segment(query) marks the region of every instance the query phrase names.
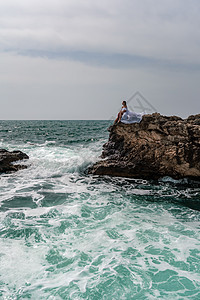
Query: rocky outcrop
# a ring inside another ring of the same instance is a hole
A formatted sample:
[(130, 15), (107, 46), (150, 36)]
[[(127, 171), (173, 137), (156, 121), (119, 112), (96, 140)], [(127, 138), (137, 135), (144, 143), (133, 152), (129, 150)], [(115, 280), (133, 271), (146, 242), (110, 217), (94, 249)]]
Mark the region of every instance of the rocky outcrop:
[(12, 164), (15, 162), (25, 159), (29, 159), (28, 155), (20, 151), (14, 151), (10, 152), (4, 149), (0, 149), (0, 173), (15, 171), (26, 168), (28, 166), (21, 164)]
[(168, 117), (155, 113), (151, 115), (145, 115), (140, 123), (130, 124), (127, 125), (120, 123), (109, 128), (110, 133), (109, 140), (103, 147), (103, 151), (101, 156), (103, 160), (97, 162), (89, 169), (89, 173), (99, 175), (106, 175), (126, 177), (150, 179), (158, 179), (165, 176), (169, 176), (175, 179), (188, 178), (200, 181), (200, 114), (191, 116), (184, 120), (176, 116)]

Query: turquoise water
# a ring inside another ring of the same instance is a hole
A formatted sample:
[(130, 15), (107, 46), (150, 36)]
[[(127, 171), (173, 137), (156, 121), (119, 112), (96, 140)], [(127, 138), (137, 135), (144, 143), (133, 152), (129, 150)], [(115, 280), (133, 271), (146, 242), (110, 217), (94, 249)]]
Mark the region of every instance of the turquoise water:
[(101, 153), (102, 146), (108, 139), (107, 127), (111, 124), (107, 121), (0, 121), (0, 148), (11, 150), (20, 149), (29, 155), (28, 168), (19, 172), (0, 176), (0, 299), (119, 299), (200, 299), (200, 189), (199, 184), (173, 181), (169, 178), (154, 182), (139, 179), (135, 180), (93, 176), (86, 174), (87, 166), (96, 161)]

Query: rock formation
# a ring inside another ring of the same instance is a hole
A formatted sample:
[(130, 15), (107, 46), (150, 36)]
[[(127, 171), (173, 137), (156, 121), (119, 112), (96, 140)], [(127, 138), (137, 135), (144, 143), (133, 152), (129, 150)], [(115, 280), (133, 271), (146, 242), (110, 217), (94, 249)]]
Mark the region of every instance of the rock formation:
[(29, 159), (29, 157), (24, 153), (20, 151), (14, 151), (10, 152), (4, 149), (0, 149), (0, 173), (10, 172), (11, 171), (15, 171), (26, 168), (27, 166), (20, 164), (13, 164), (13, 162), (17, 162), (17, 161), (25, 159)]
[(169, 176), (175, 179), (188, 178), (200, 181), (200, 114), (191, 116), (184, 120), (176, 116), (168, 117), (155, 113), (151, 115), (145, 115), (140, 123), (131, 124), (127, 125), (120, 123), (109, 128), (110, 133), (109, 140), (103, 147), (103, 151), (101, 157), (104, 159), (99, 161), (89, 168), (89, 173), (99, 175), (105, 175), (149, 179), (158, 179), (165, 176)]

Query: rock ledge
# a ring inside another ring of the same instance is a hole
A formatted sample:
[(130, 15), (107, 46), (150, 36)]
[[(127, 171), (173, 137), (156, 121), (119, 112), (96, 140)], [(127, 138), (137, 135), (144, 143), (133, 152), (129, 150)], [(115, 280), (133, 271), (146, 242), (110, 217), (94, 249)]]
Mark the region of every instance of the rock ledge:
[(169, 176), (175, 179), (189, 178), (200, 181), (200, 114), (191, 116), (184, 120), (176, 116), (168, 117), (155, 113), (151, 115), (145, 115), (140, 123), (127, 125), (120, 123), (109, 128), (110, 134), (108, 142), (103, 147), (103, 151), (101, 156), (103, 160), (99, 161), (89, 168), (88, 173), (96, 175), (105, 175), (149, 179), (158, 179), (165, 176)]

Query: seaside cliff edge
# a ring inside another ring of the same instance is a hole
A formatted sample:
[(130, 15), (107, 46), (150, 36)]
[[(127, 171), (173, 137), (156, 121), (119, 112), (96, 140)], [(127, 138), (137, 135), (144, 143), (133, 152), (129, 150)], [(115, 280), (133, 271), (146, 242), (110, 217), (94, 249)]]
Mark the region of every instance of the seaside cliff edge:
[(145, 115), (140, 123), (128, 124), (128, 125), (120, 123), (114, 126), (110, 126), (108, 129), (110, 133), (108, 142), (103, 145), (102, 159), (88, 169), (88, 174), (101, 175), (106, 175), (123, 177), (149, 179), (158, 179), (167, 176), (177, 179), (188, 178), (194, 180), (200, 181), (200, 114), (189, 116), (186, 120), (176, 116), (164, 116), (157, 113), (149, 115)]

